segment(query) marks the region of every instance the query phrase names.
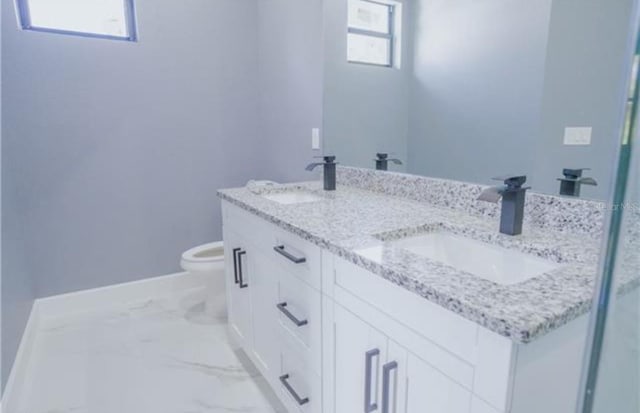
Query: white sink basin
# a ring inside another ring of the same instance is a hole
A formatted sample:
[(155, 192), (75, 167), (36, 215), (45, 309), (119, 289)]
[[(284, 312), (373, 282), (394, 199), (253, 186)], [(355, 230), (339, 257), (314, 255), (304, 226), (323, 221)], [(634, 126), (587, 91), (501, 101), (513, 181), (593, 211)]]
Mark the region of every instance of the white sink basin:
[(275, 202), (286, 205), (293, 204), (305, 203), (314, 202), (322, 200), (323, 198), (310, 192), (298, 191), (288, 191), (286, 192), (280, 192), (263, 194), (262, 197)]
[(413, 253), (447, 265), (501, 285), (510, 285), (522, 282), (553, 270), (559, 267), (557, 263), (506, 248), (443, 232), (435, 232), (390, 242), (393, 246), (404, 249)]

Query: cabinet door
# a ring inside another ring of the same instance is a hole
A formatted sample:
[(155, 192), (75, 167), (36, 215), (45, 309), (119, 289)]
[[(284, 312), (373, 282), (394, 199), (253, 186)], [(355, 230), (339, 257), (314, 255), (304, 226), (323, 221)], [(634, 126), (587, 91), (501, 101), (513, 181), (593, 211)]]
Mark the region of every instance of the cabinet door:
[(407, 364), (407, 400), (406, 413), (469, 413), (471, 410), (471, 393), (467, 390), (425, 362), (409, 352)]
[(381, 392), (382, 404), (381, 413), (406, 413), (407, 377), (407, 361), (408, 353), (406, 349), (390, 339), (388, 339), (387, 359), (382, 367), (382, 394)]
[(250, 269), (248, 268), (250, 252), (247, 250), (248, 246), (243, 242), (242, 238), (226, 227), (224, 231), (225, 247), (225, 269), (227, 280), (226, 284), (228, 305), (228, 321), (231, 332), (244, 348), (249, 348), (252, 343), (251, 306), (249, 287), (251, 283), (250, 274)]
[(250, 274), (250, 284), (248, 288), (251, 298), (253, 333), (253, 353), (260, 369), (262, 374), (269, 380), (274, 380), (278, 370), (279, 350), (277, 327), (278, 273), (276, 265), (261, 251), (253, 248), (247, 258), (248, 270)]
[(385, 336), (357, 317), (339, 305), (335, 305), (334, 313), (335, 347), (334, 397), (335, 413), (360, 413), (381, 412), (382, 366), (386, 360), (387, 340)]

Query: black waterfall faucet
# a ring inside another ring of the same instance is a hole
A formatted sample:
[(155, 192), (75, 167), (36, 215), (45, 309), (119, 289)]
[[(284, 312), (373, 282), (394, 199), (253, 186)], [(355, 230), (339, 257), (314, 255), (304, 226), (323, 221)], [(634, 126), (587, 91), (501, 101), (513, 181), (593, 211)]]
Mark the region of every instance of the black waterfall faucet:
[(388, 163), (391, 162), (397, 165), (402, 165), (402, 162), (398, 159), (392, 158), (388, 158), (389, 155), (386, 153), (378, 153), (376, 154), (377, 158), (375, 160), (376, 170), (387, 171), (388, 169)]
[(527, 178), (525, 175), (510, 175), (491, 179), (495, 180), (503, 181), (504, 186), (491, 187), (484, 190), (477, 199), (479, 200), (496, 203), (502, 198), (500, 226), (500, 232), (509, 235), (518, 235), (522, 233), (522, 229), (524, 216), (524, 210), (526, 191), (531, 188), (523, 186)]
[(563, 171), (564, 178), (557, 178), (560, 183), (560, 194), (569, 196), (578, 197), (580, 196), (581, 188), (582, 185), (586, 185), (597, 186), (597, 181), (592, 178), (582, 176), (583, 172), (591, 169), (587, 168), (564, 168)]
[(323, 166), (324, 190), (331, 191), (336, 190), (336, 167), (337, 163), (335, 162), (336, 156), (322, 156), (323, 162), (318, 162), (307, 165), (306, 170), (309, 171), (315, 170), (314, 169), (319, 166)]

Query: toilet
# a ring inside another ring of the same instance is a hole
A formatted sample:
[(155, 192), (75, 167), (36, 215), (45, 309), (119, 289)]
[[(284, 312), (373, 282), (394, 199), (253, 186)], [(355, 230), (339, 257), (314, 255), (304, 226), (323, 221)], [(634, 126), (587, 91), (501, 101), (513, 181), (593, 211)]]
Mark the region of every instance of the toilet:
[(216, 320), (226, 318), (225, 278), (224, 273), (225, 268), (224, 261), (224, 251), (223, 242), (215, 242), (198, 246), (188, 250), (182, 254), (181, 267), (191, 275), (204, 278), (206, 285), (206, 295), (204, 312), (207, 318)]

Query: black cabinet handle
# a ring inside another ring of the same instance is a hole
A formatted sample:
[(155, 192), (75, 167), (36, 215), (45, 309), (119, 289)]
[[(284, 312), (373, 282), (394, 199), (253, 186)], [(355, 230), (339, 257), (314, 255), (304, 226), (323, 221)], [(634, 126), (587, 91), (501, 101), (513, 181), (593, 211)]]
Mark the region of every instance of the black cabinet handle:
[(297, 264), (305, 263), (307, 258), (303, 257), (296, 257), (291, 254), (285, 250), (285, 246), (281, 245), (279, 246), (274, 247), (274, 250), (281, 255), (285, 257), (294, 263)]
[(389, 402), (391, 398), (391, 391), (390, 387), (391, 373), (399, 367), (396, 361), (393, 361), (388, 363), (383, 366), (383, 373), (382, 408), (382, 413), (389, 413), (390, 409), (389, 406)]
[(298, 327), (301, 327), (308, 324), (308, 320), (300, 320), (291, 313), (287, 308), (287, 304), (288, 303), (285, 302), (277, 304), (277, 308), (288, 318)]
[(365, 379), (364, 402), (364, 409), (365, 413), (373, 412), (377, 410), (378, 406), (376, 402), (371, 403), (372, 393), (372, 381), (373, 359), (374, 357), (378, 357), (380, 353), (379, 349), (373, 349), (365, 352)]
[(238, 257), (238, 266), (239, 282), (239, 286), (241, 289), (246, 288), (249, 286), (244, 281), (242, 265), (242, 255), (246, 255), (246, 251), (239, 251), (237, 255)]
[(233, 253), (234, 273), (234, 278), (235, 284), (238, 284), (239, 282), (238, 276), (237, 261), (237, 253), (242, 249), (240, 248), (236, 248), (234, 250), (233, 248)]
[(288, 380), (290, 376), (289, 377), (289, 373), (279, 377), (279, 380), (299, 405), (303, 405), (309, 402), (309, 398), (307, 397), (301, 398), (289, 383)]

